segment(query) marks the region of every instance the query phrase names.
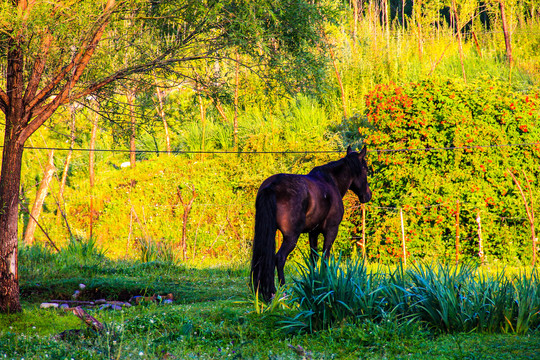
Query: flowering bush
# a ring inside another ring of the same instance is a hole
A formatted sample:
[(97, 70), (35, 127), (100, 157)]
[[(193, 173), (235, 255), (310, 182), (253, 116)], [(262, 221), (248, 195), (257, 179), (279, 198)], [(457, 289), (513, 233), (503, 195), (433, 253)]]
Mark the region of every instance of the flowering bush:
[(484, 251), (488, 256), (507, 261), (528, 261), (531, 256), (531, 233), (522, 198), (508, 171), (513, 172), (526, 193), (534, 198), (539, 197), (538, 180), (540, 173), (540, 102), (538, 88), (522, 92), (514, 90), (506, 83), (489, 81), (466, 84), (455, 82), (430, 80), (403, 86), (389, 84), (376, 86), (366, 97), (366, 118), (351, 118), (349, 126), (358, 127), (358, 135), (371, 152), (367, 157), (374, 171), (370, 179), (374, 196), (368, 207), (367, 224), (367, 252), (372, 260), (389, 261), (403, 256), (401, 241), (402, 236), (399, 209), (403, 209), (407, 252), (417, 257), (439, 258), (455, 258), (456, 229), (459, 229), (459, 252), (467, 257), (477, 256), (479, 250), (477, 217), (480, 216), (481, 229)]

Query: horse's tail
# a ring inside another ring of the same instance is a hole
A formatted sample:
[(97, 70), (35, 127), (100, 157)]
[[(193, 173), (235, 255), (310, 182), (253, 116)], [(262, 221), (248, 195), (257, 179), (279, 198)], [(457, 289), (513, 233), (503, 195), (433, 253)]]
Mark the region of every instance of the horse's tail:
[(276, 196), (270, 187), (259, 190), (256, 200), (255, 227), (253, 245), (253, 250), (251, 266), (251, 285), (255, 293), (259, 293), (265, 301), (269, 301), (276, 290), (274, 281), (275, 275), (275, 250), (276, 246), (275, 241), (275, 237), (277, 229), (276, 214), (277, 205), (276, 200)]

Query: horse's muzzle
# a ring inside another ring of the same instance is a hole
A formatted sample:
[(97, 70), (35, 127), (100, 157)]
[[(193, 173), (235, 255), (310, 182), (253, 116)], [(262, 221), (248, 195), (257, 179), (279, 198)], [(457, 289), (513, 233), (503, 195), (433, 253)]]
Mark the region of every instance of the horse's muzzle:
[(368, 191), (364, 193), (359, 196), (359, 199), (361, 203), (366, 203), (370, 201), (372, 197), (372, 193), (371, 190), (368, 190)]

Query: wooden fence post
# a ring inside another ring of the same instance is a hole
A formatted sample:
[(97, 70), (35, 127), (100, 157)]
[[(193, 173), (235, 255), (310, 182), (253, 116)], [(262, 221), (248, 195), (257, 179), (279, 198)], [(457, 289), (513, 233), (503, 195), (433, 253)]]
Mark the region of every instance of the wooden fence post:
[(460, 208), (459, 199), (457, 202), (457, 208), (455, 217), (456, 221), (455, 225), (456, 231), (455, 250), (455, 255), (456, 265), (457, 265), (459, 261), (459, 257), (460, 237), (460, 231), (459, 226), (460, 228), (459, 218)]
[(481, 223), (480, 210), (477, 211), (477, 216), (476, 220), (478, 225), (478, 229), (479, 247), (479, 253), (478, 253), (482, 263), (483, 264), (485, 263), (485, 259), (483, 247), (481, 229)]
[(524, 171), (523, 173), (528, 189), (530, 200), (530, 205), (522, 188), (520, 183), (511, 170), (507, 168), (507, 171), (511, 176), (519, 190), (522, 198), (528, 219), (530, 224), (532, 241), (532, 266), (534, 266), (536, 262), (537, 248), (537, 238), (535, 233), (534, 220), (534, 208), (533, 197), (529, 181)]
[(407, 264), (407, 256), (406, 249), (405, 236), (404, 225), (403, 210), (404, 209), (400, 208), (401, 227), (402, 237), (402, 249), (403, 253), (404, 265), (405, 267)]
[(366, 249), (365, 226), (365, 210), (366, 212), (365, 204), (363, 204), (361, 205), (362, 215), (362, 256), (365, 261), (366, 259)]

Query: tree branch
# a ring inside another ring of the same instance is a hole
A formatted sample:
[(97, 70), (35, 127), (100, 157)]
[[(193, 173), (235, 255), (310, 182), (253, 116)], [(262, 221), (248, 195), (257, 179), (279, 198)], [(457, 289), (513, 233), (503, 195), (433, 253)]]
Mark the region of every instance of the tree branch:
[[(93, 27), (95, 30), (91, 32), (89, 38), (82, 43), (80, 50), (73, 58), (69, 64), (65, 67), (41, 90), (37, 94), (32, 101), (28, 102), (28, 109), (32, 110), (39, 104), (45, 101), (50, 96), (52, 92), (68, 75), (73, 69), (81, 66), (84, 60), (85, 56), (93, 44), (92, 54), (96, 45), (97, 45), (115, 7), (114, 5), (115, 1), (113, 0), (109, 0), (102, 15), (98, 18)], [(70, 85), (69, 82), (63, 87), (65, 88)]]
[(96, 31), (92, 34), (90, 42), (82, 45), (81, 50), (75, 57), (70, 64), (64, 71), (60, 72), (52, 82), (36, 96), (35, 100), (29, 104), (30, 109), (29, 114), (33, 106), (37, 105), (39, 101), (43, 101), (46, 95), (51, 91), (64, 79), (72, 68), (74, 73), (58, 95), (40, 111), (34, 111), (35, 118), (24, 128), (20, 135), (20, 137), (23, 142), (33, 134), (54, 112), (61, 104), (66, 103), (70, 92), (78, 81), (80, 77), (83, 73), (93, 54), (97, 46), (110, 19), (115, 4), (115, 0), (108, 0), (104, 12), (96, 23), (97, 27)]
[(29, 99), (34, 97), (38, 89), (39, 84), (41, 80), (42, 75), (45, 68), (45, 64), (47, 60), (48, 54), (52, 40), (52, 36), (48, 31), (44, 34), (42, 42), (41, 53), (36, 59), (34, 63), (33, 69), (24, 95), (23, 102), (25, 104), (27, 104)]

